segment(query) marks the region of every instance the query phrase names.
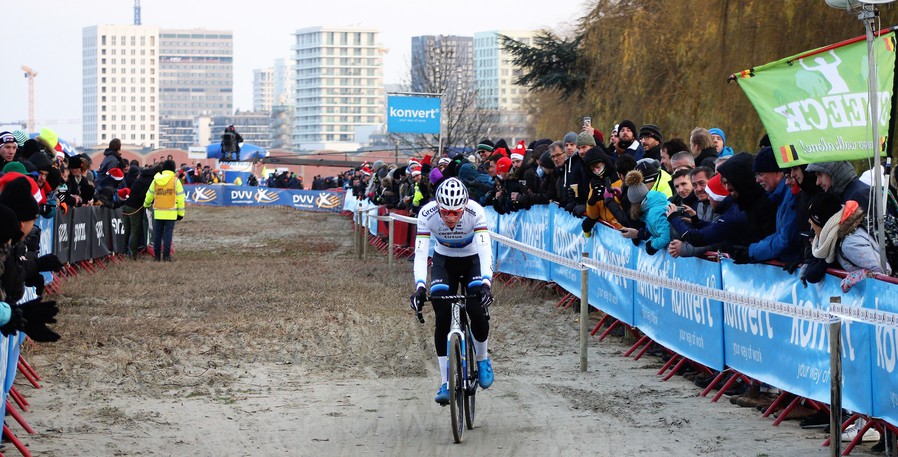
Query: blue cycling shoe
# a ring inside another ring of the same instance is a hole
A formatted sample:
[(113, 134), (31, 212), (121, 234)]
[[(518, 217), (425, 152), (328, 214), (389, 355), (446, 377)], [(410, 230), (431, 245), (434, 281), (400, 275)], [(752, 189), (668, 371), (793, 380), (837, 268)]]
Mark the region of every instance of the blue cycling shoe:
[(494, 377), (490, 359), (489, 358), (477, 362), (478, 374), (478, 378), (479, 384), (483, 389), (487, 389), (493, 383)]
[(450, 403), (450, 396), (448, 390), (448, 383), (443, 383), (440, 387), (435, 397), (435, 401), (440, 404), (444, 406)]

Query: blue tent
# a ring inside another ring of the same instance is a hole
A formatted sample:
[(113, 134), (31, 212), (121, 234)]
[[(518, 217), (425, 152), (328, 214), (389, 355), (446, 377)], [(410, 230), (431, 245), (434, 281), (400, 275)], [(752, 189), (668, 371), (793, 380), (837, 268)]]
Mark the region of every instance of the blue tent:
[[(256, 145), (247, 143), (242, 143), (240, 147), (240, 161), (254, 161), (265, 157), (269, 154), (267, 150)], [(207, 158), (220, 159), (222, 156), (221, 145), (219, 142), (206, 147), (207, 154)]]

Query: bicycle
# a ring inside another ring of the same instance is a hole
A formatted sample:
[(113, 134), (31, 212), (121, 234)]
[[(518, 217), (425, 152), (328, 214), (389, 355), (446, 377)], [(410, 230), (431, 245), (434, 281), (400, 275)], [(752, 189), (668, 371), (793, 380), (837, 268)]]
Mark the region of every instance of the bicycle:
[[(452, 301), (451, 321), (447, 344), (448, 365), (448, 388), (450, 396), (449, 402), (453, 435), (455, 443), (461, 443), (465, 427), (469, 430), (473, 429), (476, 410), (476, 391), (479, 384), (477, 367), (472, 335), (466, 311), (466, 300), (471, 299), (475, 300), (479, 299), (479, 295), (451, 295), (438, 297), (439, 299)], [(423, 311), (417, 311), (416, 315), (420, 323), (424, 323)], [(428, 297), (426, 301), (431, 301), (433, 297)]]

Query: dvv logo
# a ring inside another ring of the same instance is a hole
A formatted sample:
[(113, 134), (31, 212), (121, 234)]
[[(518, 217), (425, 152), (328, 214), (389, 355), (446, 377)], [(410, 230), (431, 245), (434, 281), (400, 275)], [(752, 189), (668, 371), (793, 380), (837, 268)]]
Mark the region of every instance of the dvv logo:
[(279, 195), (276, 191), (267, 190), (263, 188), (259, 188), (256, 193), (254, 198), (256, 202), (261, 203), (273, 203), (279, 200)]
[(199, 203), (207, 203), (213, 201), (217, 198), (217, 192), (212, 188), (202, 186), (194, 189), (191, 198), (194, 202)]
[(316, 206), (323, 209), (331, 209), (336, 207), (340, 205), (340, 199), (338, 195), (330, 193), (325, 193), (318, 194), (318, 196), (315, 202)]

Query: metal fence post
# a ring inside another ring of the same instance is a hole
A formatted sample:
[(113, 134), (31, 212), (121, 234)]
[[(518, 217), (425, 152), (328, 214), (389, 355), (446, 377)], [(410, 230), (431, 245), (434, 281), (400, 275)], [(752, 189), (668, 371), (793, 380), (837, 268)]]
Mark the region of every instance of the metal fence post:
[(391, 216), (388, 220), (388, 241), (389, 245), (388, 254), (388, 264), (391, 271), (393, 269), (394, 261), (394, 250), (394, 220)]
[[(841, 347), (841, 319), (832, 315), (829, 322), (830, 377), (831, 396), (830, 419), (830, 450), (829, 455), (835, 457), (841, 455), (841, 428), (842, 396), (841, 388), (842, 380)], [(836, 296), (830, 298), (830, 305), (842, 303), (840, 297)]]
[(356, 253), (359, 260), (361, 260), (362, 256), (362, 243), (361, 239), (363, 232), (364, 228), (362, 225), (362, 205), (361, 200), (358, 205), (357, 218), (356, 222), (357, 228), (357, 232), (355, 233), (356, 243)]
[[(581, 271), (581, 286), (580, 309), (580, 372), (586, 372), (588, 365), (587, 349), (588, 335), (588, 293), (589, 289), (588, 284), (588, 269), (584, 267)], [(588, 258), (589, 254), (585, 252), (581, 254), (584, 260)]]
[(369, 211), (365, 211), (363, 216), (364, 222), (362, 233), (362, 236), (360, 240), (362, 243), (362, 258), (367, 257), (368, 245), (368, 230), (370, 214)]

